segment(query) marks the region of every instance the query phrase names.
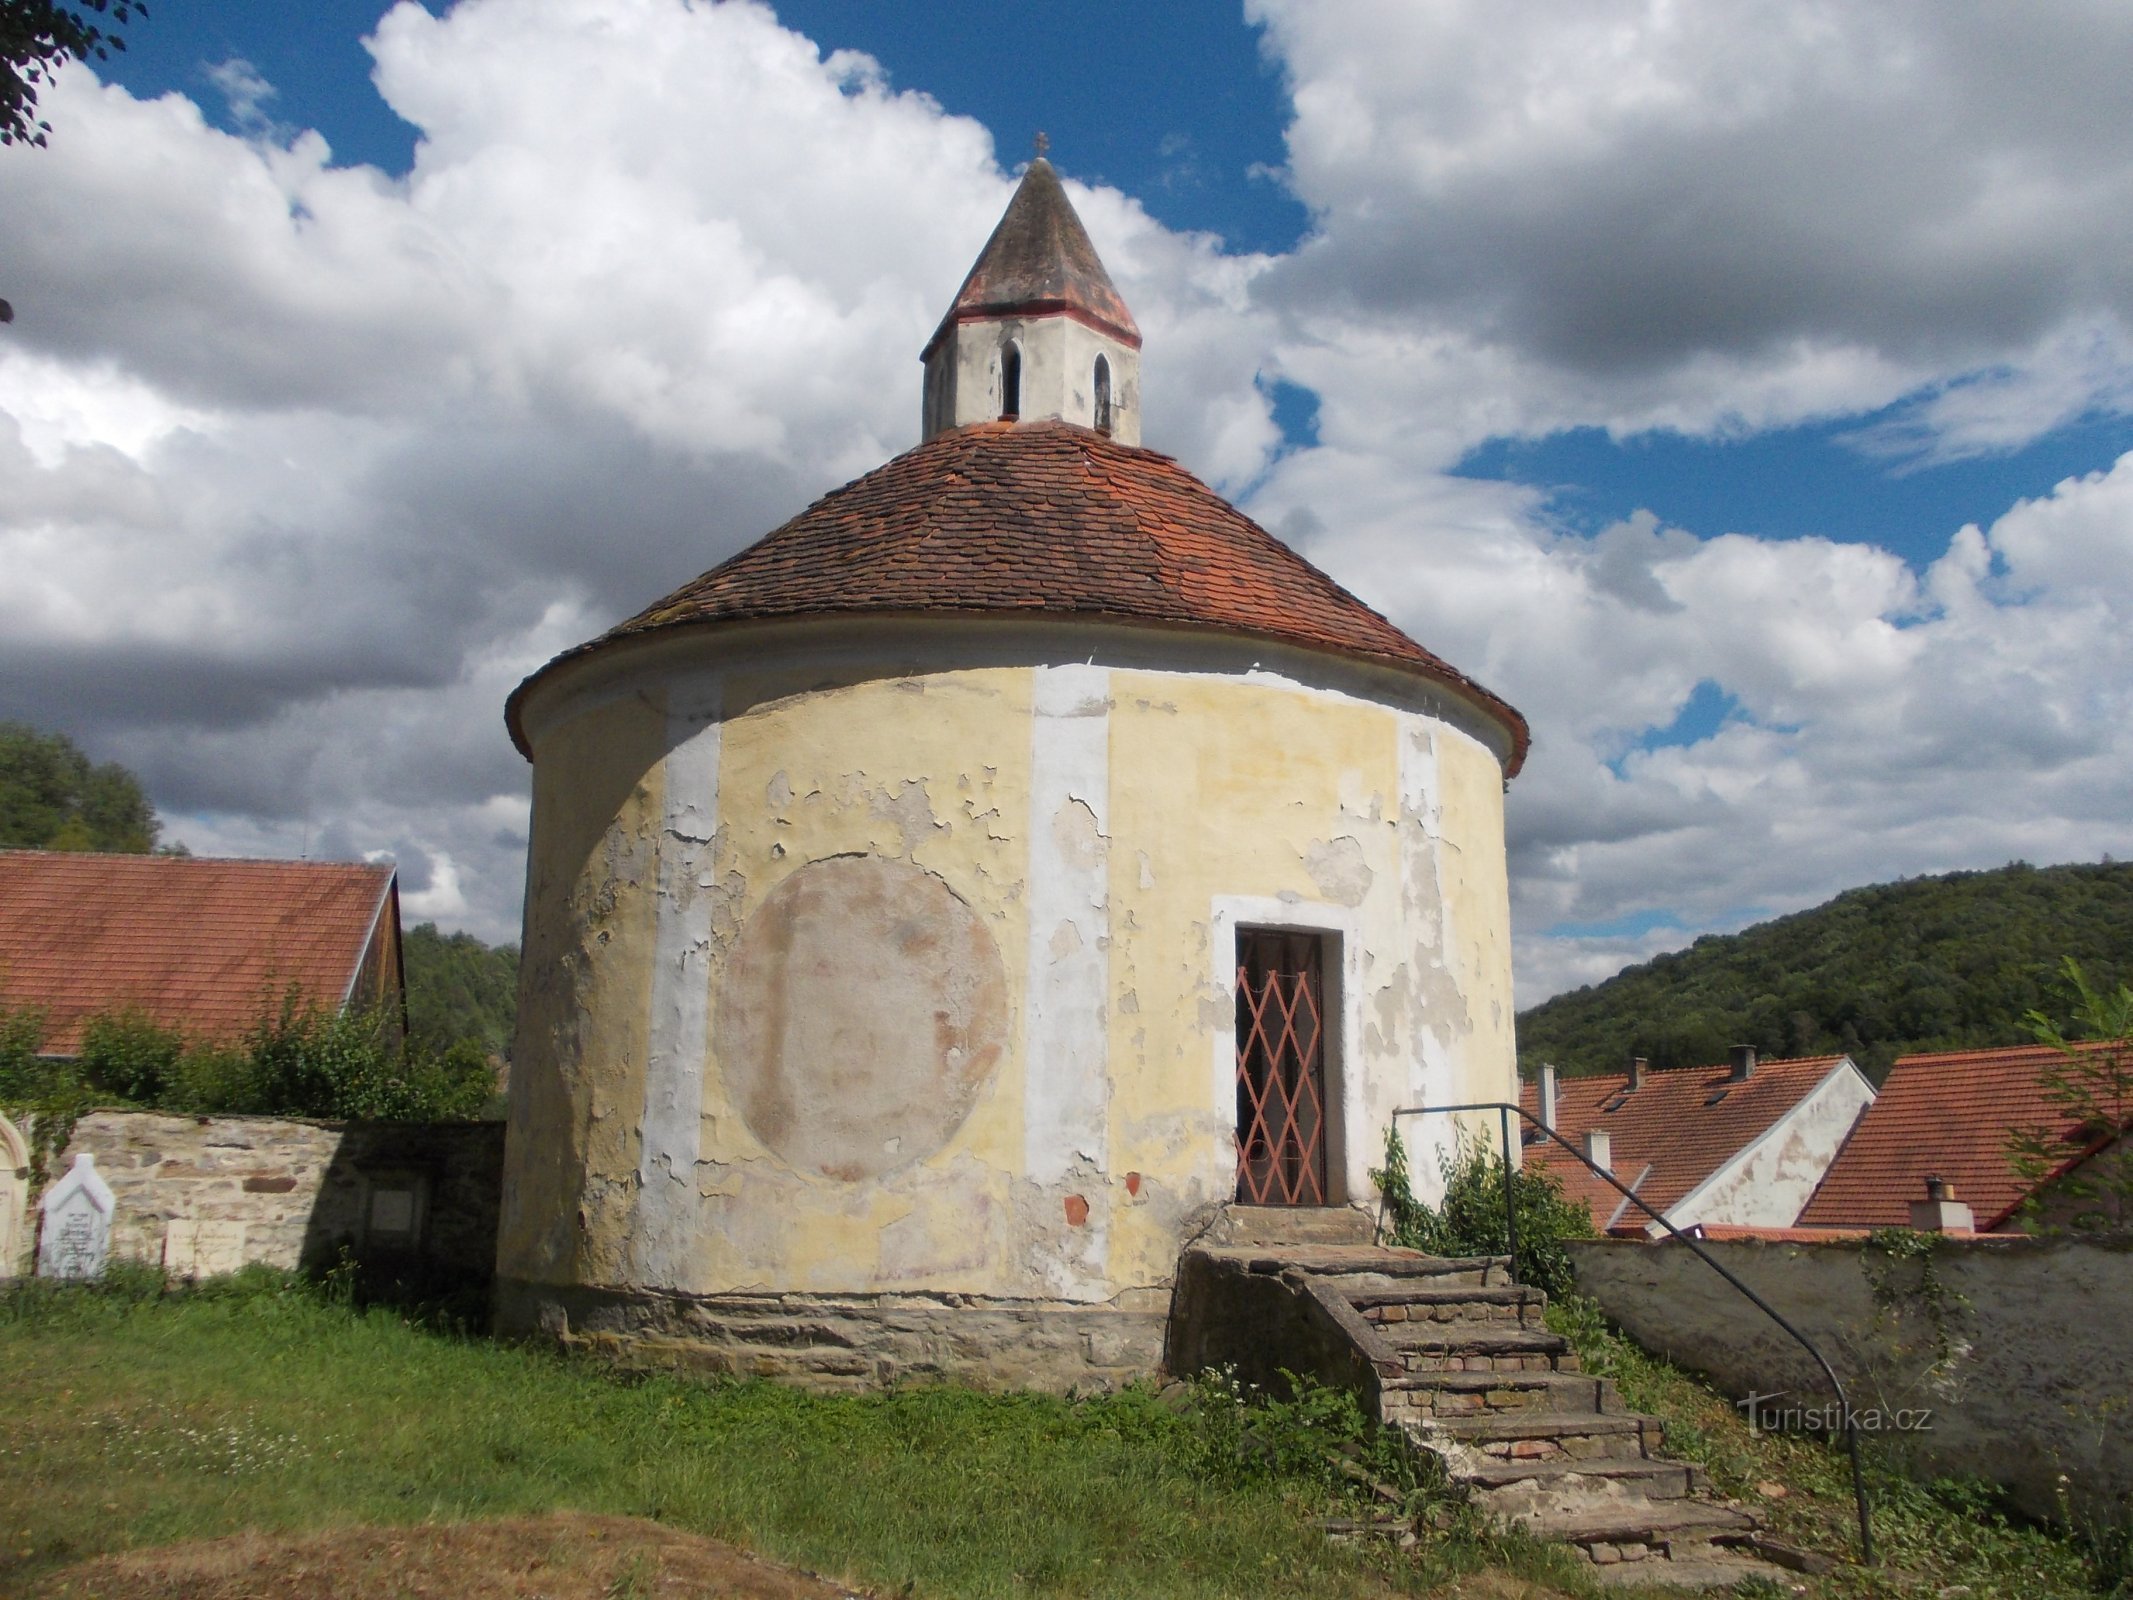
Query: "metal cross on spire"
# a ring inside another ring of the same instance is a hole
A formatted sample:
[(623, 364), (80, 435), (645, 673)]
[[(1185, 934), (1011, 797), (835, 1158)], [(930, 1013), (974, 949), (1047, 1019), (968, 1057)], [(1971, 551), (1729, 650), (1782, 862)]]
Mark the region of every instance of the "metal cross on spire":
[(1035, 135), (1034, 140), (1035, 156), (1041, 160), (1047, 156), (1050, 142), (1047, 134), (1040, 130)]

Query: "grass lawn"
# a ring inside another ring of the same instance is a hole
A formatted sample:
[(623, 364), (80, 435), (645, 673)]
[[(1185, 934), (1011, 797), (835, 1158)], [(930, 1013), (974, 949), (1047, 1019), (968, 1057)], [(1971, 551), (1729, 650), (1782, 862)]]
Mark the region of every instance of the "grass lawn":
[[(741, 1559), (692, 1541), (698, 1534), (874, 1593), (925, 1596), (1376, 1596), (1423, 1593), (1537, 1600), (1594, 1593), (1591, 1570), (1562, 1552), (1491, 1532), (1440, 1502), (1437, 1531), (1412, 1550), (1328, 1540), (1320, 1520), (1359, 1515), (1358, 1491), (1326, 1462), (1329, 1443), (1397, 1472), (1343, 1400), (1246, 1410), (1209, 1383), (1166, 1398), (1148, 1390), (1077, 1401), (929, 1386), (861, 1396), (819, 1396), (770, 1384), (630, 1376), (581, 1360), (424, 1330), (386, 1309), (356, 1310), (273, 1274), (255, 1272), (179, 1293), (126, 1273), (97, 1288), (1, 1287), (0, 1594), (476, 1594), (450, 1567), (482, 1572), (481, 1595), (803, 1594), (805, 1587), (722, 1589), (703, 1576)], [(2071, 1600), (2103, 1591), (2073, 1544), (1998, 1520), (1980, 1496), (1953, 1486), (1931, 1491), (1878, 1475), (1879, 1533), (1890, 1563), (1761, 1591), (1831, 1597)], [(1836, 1454), (1810, 1441), (1753, 1436), (1726, 1402), (1610, 1335), (1572, 1306), (1556, 1314), (1637, 1405), (1668, 1417), (1675, 1448), (1708, 1464), (1720, 1488), (1762, 1509), (1782, 1539), (1842, 1556), (1850, 1553), (1849, 1488)], [(249, 1533), (253, 1541), (169, 1555), (154, 1584), (114, 1582), (106, 1555)], [(245, 1565), (274, 1540), (324, 1587), (275, 1587)]]
[[(100, 1290), (26, 1284), (0, 1292), (0, 1388), (9, 1418), (0, 1517), (0, 1591), (15, 1592), (86, 1556), (228, 1534), (451, 1522), (567, 1511), (648, 1518), (884, 1592), (925, 1595), (1358, 1596), (1428, 1592), (1444, 1581), (1506, 1563), (1539, 1580), (1578, 1569), (1558, 1552), (1478, 1534), (1433, 1542), (1421, 1562), (1382, 1546), (1330, 1542), (1317, 1519), (1356, 1513), (1309, 1450), (1270, 1450), (1243, 1435), (1233, 1406), (1167, 1404), (1149, 1390), (1078, 1402), (932, 1386), (861, 1396), (820, 1396), (774, 1385), (628, 1376), (548, 1353), (428, 1332), (381, 1308), (359, 1313), (269, 1274), (256, 1273), (175, 1294), (123, 1276)], [(1565, 1593), (1520, 1585), (1496, 1593)]]

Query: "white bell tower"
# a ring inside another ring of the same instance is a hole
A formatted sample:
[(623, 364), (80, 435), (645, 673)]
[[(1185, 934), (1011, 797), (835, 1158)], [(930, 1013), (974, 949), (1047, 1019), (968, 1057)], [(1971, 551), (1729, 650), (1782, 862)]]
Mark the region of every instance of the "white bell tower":
[(1140, 442), (1139, 393), (1140, 330), (1110, 280), (1044, 151), (1039, 134), (1039, 152), (924, 353), (923, 437), (980, 422), (1061, 420), (1087, 427), (1132, 446)]

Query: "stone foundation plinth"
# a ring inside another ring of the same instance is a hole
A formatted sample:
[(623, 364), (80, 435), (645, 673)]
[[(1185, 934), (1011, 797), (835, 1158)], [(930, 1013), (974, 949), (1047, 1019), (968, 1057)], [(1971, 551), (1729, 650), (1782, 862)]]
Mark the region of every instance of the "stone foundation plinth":
[(501, 1336), (545, 1338), (633, 1365), (780, 1379), (819, 1388), (867, 1389), (899, 1381), (953, 1381), (991, 1389), (1028, 1388), (1056, 1392), (1112, 1389), (1162, 1371), (1169, 1290), (1147, 1289), (1104, 1304), (913, 1293), (840, 1295), (743, 1293), (706, 1295), (549, 1285), (499, 1278), (496, 1288), (496, 1330)]

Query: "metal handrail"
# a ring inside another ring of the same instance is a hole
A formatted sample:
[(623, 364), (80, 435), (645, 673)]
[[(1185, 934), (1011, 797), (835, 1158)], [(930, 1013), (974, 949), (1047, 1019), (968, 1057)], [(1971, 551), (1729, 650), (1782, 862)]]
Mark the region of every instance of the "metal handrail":
[(1869, 1509), (1849, 1399), (1833, 1367), (1811, 1341), (1735, 1275), (1634, 1192), (1523, 1107), (1503, 1101), (1461, 1105), (1396, 1109), (1392, 1114), (1396, 1126), (1398, 1117), (1497, 1111), (1504, 1148), (1504, 1194), (1511, 1277), (1519, 1282), (1517, 1239), (1510, 1138), (1510, 1116), (1517, 1115), (1632, 1202), (1772, 1320), (1813, 1358), (1835, 1392), (1848, 1450), (1857, 1511), (1862, 1565), (1875, 1564)]

